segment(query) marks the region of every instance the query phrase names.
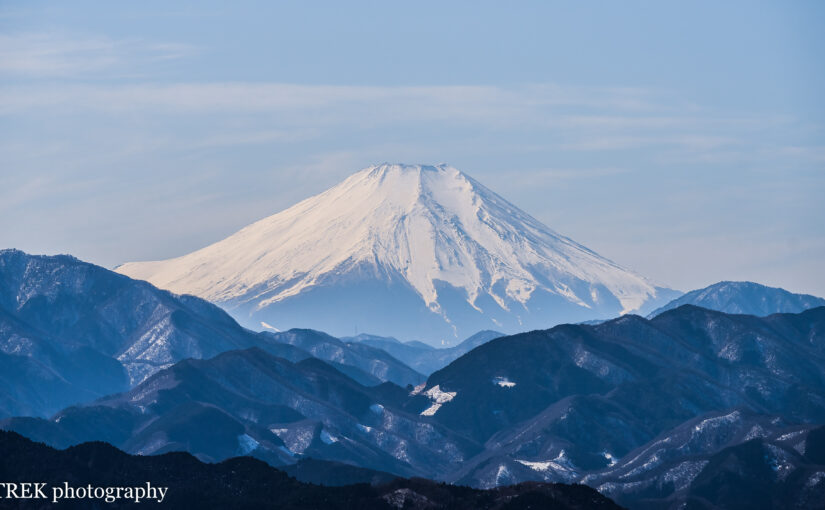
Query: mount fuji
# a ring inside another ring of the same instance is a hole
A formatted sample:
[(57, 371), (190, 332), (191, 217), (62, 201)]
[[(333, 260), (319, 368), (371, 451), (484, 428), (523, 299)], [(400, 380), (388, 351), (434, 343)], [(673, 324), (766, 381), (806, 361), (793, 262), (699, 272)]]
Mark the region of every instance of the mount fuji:
[(343, 337), (360, 331), (450, 345), (484, 328), (508, 333), (548, 327), (558, 323), (608, 318), (621, 314), (649, 312), (680, 294), (645, 278), (560, 235), (464, 173), (450, 166), (383, 164), (362, 169), (334, 187), (274, 215), (255, 222), (223, 240), (186, 255), (168, 260), (124, 263), (116, 271), (178, 293), (193, 294), (219, 304), (243, 324), (256, 329), (310, 327)]

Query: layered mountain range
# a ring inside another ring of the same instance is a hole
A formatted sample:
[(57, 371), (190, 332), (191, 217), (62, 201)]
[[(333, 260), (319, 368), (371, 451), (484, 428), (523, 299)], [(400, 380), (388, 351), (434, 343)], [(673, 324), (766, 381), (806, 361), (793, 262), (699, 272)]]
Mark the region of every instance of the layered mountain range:
[[(100, 439), (130, 453), (155, 454), (184, 450), (212, 463), (243, 454), (289, 470), (321, 461), (356, 466), (373, 473), (422, 477), (484, 488), (534, 481), (586, 483), (631, 508), (676, 508), (689, 501), (711, 507), (726, 498), (749, 496), (749, 487), (758, 483), (770, 498), (784, 498), (805, 509), (825, 496), (825, 467), (818, 455), (825, 405), (825, 307), (764, 317), (728, 314), (686, 304), (648, 320), (631, 314), (596, 325), (566, 325), (509, 336), (487, 331), (467, 341), (465, 353), (366, 335), (341, 340), (316, 331), (297, 330), (280, 333), (255, 333), (241, 328), (220, 310), (193, 297), (180, 297), (68, 257), (32, 257), (16, 251), (1, 252), (5, 300), (4, 352), (16, 363), (40, 362), (40, 350), (11, 352), (16, 345), (46, 346), (109, 345), (82, 334), (86, 311), (114, 309), (137, 289), (170, 307), (193, 302), (202, 313), (190, 322), (167, 321), (173, 326), (188, 325), (184, 332), (212, 330), (212, 311), (220, 316), (225, 342), (247, 340), (212, 357), (160, 363), (142, 378), (131, 380), (117, 350), (99, 351), (99, 357), (119, 366), (122, 376), (114, 390), (101, 385), (47, 419), (34, 417), (5, 418), (1, 427), (59, 447)], [(449, 361), (414, 388), (415, 377), (441, 363), (421, 354), (440, 351)], [(155, 317), (131, 300), (132, 311), (123, 310), (125, 324), (144, 324), (133, 317)], [(42, 383), (36, 378), (11, 379), (9, 387), (19, 394)], [(114, 314), (104, 314), (110, 331), (119, 331)], [(151, 352), (177, 352), (163, 342)], [(363, 361), (370, 359), (393, 370), (378, 370)], [(192, 333), (185, 345), (200, 346), (201, 339)], [(417, 371), (398, 358), (421, 362)], [(124, 332), (118, 345), (132, 346)], [(49, 335), (26, 333), (35, 326)], [(48, 368), (59, 376), (61, 364)], [(395, 349), (395, 357), (380, 348)]]
[(127, 390), (158, 371), (186, 358), (209, 358), (226, 351), (256, 347), (294, 362), (313, 357), (324, 359), (363, 385), (391, 381), (402, 385), (416, 384), (426, 377), (381, 350), (365, 344), (349, 344), (317, 331), (305, 330), (259, 333), (244, 329), (220, 308), (196, 297), (185, 295), (179, 296), (69, 256), (31, 256), (17, 250), (0, 250), (0, 381), (0, 416), (48, 416), (69, 405)]
[(275, 215), (265, 218), (210, 246), (171, 260), (124, 263), (117, 271), (174, 292), (197, 295), (223, 307), (248, 328), (314, 328), (339, 336), (360, 331), (441, 345), (452, 345), (484, 328), (512, 333), (568, 322), (610, 318), (627, 312), (647, 313), (679, 294), (616, 264), (551, 229), (467, 175), (449, 166), (383, 164), (363, 169), (336, 186)]

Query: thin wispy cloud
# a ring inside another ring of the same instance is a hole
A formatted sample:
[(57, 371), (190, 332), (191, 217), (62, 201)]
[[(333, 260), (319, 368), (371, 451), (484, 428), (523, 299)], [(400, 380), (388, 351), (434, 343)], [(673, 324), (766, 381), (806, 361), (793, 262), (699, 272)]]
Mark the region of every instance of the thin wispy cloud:
[(659, 135), (651, 134), (646, 136), (606, 136), (559, 145), (560, 149), (568, 150), (585, 151), (623, 150), (655, 146), (665, 148), (674, 146), (697, 151), (705, 151), (742, 143), (736, 138), (721, 136), (708, 136), (695, 134), (681, 135)]
[(117, 40), (100, 36), (89, 37), (50, 33), (0, 34), (0, 75), (35, 77), (81, 77), (88, 78), (90, 74), (106, 71), (127, 71), (134, 66), (148, 62), (179, 59), (191, 56), (197, 49), (190, 45), (175, 43), (158, 43), (132, 39)]
[[(273, 142), (288, 136), (294, 139), (299, 131), (303, 139), (322, 136), (324, 132), (342, 126), (363, 130), (384, 126), (415, 125), (430, 123), (506, 132), (528, 129), (558, 133), (552, 146), (560, 150), (575, 151), (617, 150), (655, 146), (710, 150), (736, 143), (735, 136), (713, 133), (736, 123), (736, 119), (720, 119), (713, 115), (699, 117), (693, 112), (686, 116), (651, 116), (649, 112), (657, 110), (656, 94), (643, 95), (642, 91), (605, 88), (582, 89), (555, 85), (413, 87), (335, 86), (237, 82), (233, 83), (143, 84), (139, 85), (80, 85), (32, 87), (5, 87), (0, 94), (0, 114), (8, 116), (44, 114), (55, 116), (90, 115), (115, 116), (126, 114), (152, 117), (205, 115), (220, 118), (244, 117), (233, 134), (213, 133), (201, 140), (199, 145), (225, 145)], [(582, 113), (569, 115), (571, 108)], [(759, 124), (758, 120), (750, 119), (750, 125)]]
[(254, 131), (225, 132), (212, 135), (198, 140), (187, 147), (192, 148), (199, 148), (265, 144), (280, 143), (287, 143), (310, 139), (317, 136), (317, 132), (313, 130), (258, 130)]
[[(512, 150), (587, 153), (636, 150), (650, 151), (648, 157), (659, 164), (676, 161), (719, 162), (752, 159), (754, 154), (767, 150), (767, 146), (753, 146), (754, 133), (779, 128), (788, 133), (798, 128), (791, 117), (735, 115), (689, 107), (682, 115), (673, 106), (679, 102), (662, 100), (662, 94), (641, 89), (563, 87), (556, 84), (512, 86), (420, 86), (416, 87), (304, 85), (294, 84), (233, 82), (229, 83), (202, 83), (102, 85), (84, 84), (0, 87), (0, 114), (9, 118), (47, 116), (55, 122), (81, 115), (120, 123), (121, 116), (145, 124), (166, 124), (165, 119), (203, 118), (196, 129), (147, 131), (111, 145), (116, 153), (126, 156), (148, 151), (186, 151), (198, 149), (328, 140), (339, 136), (342, 129), (351, 137), (359, 133), (381, 140), (382, 134), (365, 134), (378, 128), (385, 134), (415, 128), (421, 132), (457, 129), (469, 134), (483, 129), (488, 136), (499, 133), (499, 142), (521, 138)], [(795, 144), (784, 146), (781, 140), (771, 140), (773, 157), (794, 160), (822, 161), (822, 147)], [(452, 142), (456, 150), (466, 143), (457, 139)], [(538, 143), (532, 140), (538, 136), (544, 138)]]
[(630, 100), (623, 89), (593, 88), (588, 90), (554, 85), (535, 85), (511, 87), (485, 86), (421, 86), (417, 87), (339, 86), (231, 82), (215, 83), (146, 84), (115, 86), (90, 85), (25, 87), (5, 87), (0, 102), (0, 113), (10, 113), (49, 108), (60, 114), (89, 111), (106, 112), (121, 112), (150, 109), (184, 113), (256, 113), (332, 107), (349, 107), (374, 104), (391, 108), (381, 113), (414, 112), (429, 116), (471, 115), (482, 116), (506, 113), (526, 114), (539, 108), (555, 107), (608, 108), (621, 110), (652, 109), (657, 105), (634, 94)]

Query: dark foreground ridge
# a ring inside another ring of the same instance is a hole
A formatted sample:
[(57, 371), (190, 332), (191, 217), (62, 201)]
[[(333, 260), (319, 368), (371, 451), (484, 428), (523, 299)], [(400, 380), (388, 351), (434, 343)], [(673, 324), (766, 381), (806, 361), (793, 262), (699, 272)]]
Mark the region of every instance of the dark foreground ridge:
[(153, 456), (131, 456), (104, 442), (91, 442), (60, 450), (27, 439), (14, 432), (0, 431), (0, 478), (5, 482), (46, 482), (45, 494), (51, 497), (51, 487), (62, 486), (65, 481), (72, 487), (145, 487), (148, 481), (154, 487), (169, 487), (162, 503), (146, 499), (139, 505), (122, 501), (107, 503), (100, 499), (64, 500), (55, 506), (50, 500), (0, 500), (0, 508), (150, 508), (154, 507), (214, 509), (233, 508), (323, 509), (553, 509), (616, 509), (621, 507), (587, 486), (531, 482), (490, 490), (480, 490), (438, 483), (421, 479), (398, 479), (379, 485), (359, 484), (336, 487), (319, 486), (300, 482), (263, 462), (249, 457), (237, 457), (215, 464), (204, 463), (189, 454), (179, 452)]

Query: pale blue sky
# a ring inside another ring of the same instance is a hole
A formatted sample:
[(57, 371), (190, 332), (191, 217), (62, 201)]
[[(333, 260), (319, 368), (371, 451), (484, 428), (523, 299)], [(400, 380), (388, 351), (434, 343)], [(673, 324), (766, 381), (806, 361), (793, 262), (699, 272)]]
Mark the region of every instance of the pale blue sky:
[(194, 250), (334, 184), (356, 170), (377, 162), (449, 163), (470, 174), (550, 226), (614, 260), (660, 282), (685, 291), (724, 279), (746, 279), (825, 296), (825, 49), (825, 3), (819, 1), (777, 2), (259, 2), (143, 2), (0, 2), (0, 245), (40, 253), (66, 252), (109, 267), (125, 261), (166, 258)]

